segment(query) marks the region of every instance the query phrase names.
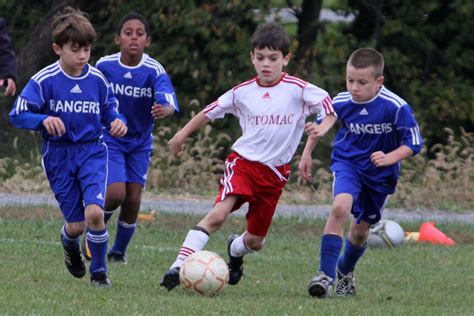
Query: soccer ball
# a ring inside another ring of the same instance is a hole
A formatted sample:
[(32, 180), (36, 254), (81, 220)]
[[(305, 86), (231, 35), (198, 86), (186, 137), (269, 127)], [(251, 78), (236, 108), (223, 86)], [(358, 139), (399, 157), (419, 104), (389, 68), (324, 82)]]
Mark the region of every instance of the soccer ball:
[(180, 283), (184, 288), (196, 293), (207, 296), (211, 296), (216, 295), (223, 291), (229, 279), (229, 272), (228, 267), (224, 259), (214, 252), (202, 250), (194, 253), (186, 258), (181, 267), (179, 273), (180, 279)]
[(381, 220), (380, 222), (374, 225), (370, 229), (370, 234), (367, 242), (370, 248), (392, 248), (400, 246), (404, 243), (405, 239), (405, 233), (403, 229), (397, 222), (390, 220)]

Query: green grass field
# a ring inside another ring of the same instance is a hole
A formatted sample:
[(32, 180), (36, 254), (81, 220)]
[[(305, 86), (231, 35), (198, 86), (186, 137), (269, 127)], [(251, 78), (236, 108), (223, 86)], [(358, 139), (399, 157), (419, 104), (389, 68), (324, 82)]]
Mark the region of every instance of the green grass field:
[[(173, 261), (188, 229), (197, 223), (198, 217), (158, 213), (154, 222), (141, 222), (128, 252), (129, 265), (109, 265), (109, 275), (114, 286), (109, 289), (95, 289), (90, 286), (88, 278), (76, 279), (69, 274), (64, 266), (59, 236), (62, 219), (59, 209), (46, 207), (22, 208), (0, 207), (0, 315), (264, 315), (472, 315), (474, 311), (472, 296), (474, 292), (474, 238), (472, 225), (440, 224), (440, 228), (459, 243), (453, 247), (434, 246), (425, 244), (408, 244), (396, 249), (368, 250), (358, 266), (357, 273), (358, 296), (348, 298), (314, 299), (307, 294), (306, 284), (319, 266), (319, 242), (324, 223), (319, 220), (288, 218), (275, 220), (267, 239), (267, 246), (261, 253), (246, 256), (245, 276), (237, 286), (228, 286), (221, 295), (211, 298), (197, 296), (186, 292), (181, 288), (168, 292), (159, 286), (163, 273)], [(232, 217), (224, 229), (214, 234), (206, 248), (226, 256), (226, 238), (229, 233), (242, 231), (246, 225), (243, 217)], [(407, 231), (417, 230), (420, 223), (401, 223)], [(113, 239), (115, 228), (114, 219), (109, 227)]]

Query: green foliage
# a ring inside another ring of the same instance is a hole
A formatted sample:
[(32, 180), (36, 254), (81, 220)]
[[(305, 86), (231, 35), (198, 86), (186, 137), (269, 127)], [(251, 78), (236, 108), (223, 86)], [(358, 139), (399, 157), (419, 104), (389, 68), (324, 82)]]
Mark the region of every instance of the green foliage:
[(218, 181), (224, 170), (223, 157), (225, 153), (224, 149), (231, 141), (229, 136), (224, 133), (220, 133), (215, 137), (211, 137), (212, 126), (207, 126), (192, 139), (189, 139), (184, 146), (185, 153), (182, 157), (178, 158), (173, 157), (167, 146), (166, 141), (171, 137), (169, 128), (159, 127), (154, 140), (155, 151), (151, 161), (150, 170), (147, 181), (147, 188), (155, 192), (170, 191), (177, 193), (178, 192), (205, 193), (217, 187)]
[(402, 175), (396, 196), (397, 202), (406, 207), (412, 208), (416, 206), (422, 205), (429, 208), (456, 209), (474, 209), (474, 197), (472, 194), (472, 183), (474, 183), (474, 135), (467, 133), (461, 129), (461, 135), (456, 135), (451, 129), (445, 128), (444, 132), (447, 140), (447, 144), (436, 144), (431, 149), (431, 155), (436, 158), (430, 160), (426, 148), (418, 155), (407, 160), (402, 166)]
[[(457, 128), (461, 126), (472, 132), (474, 125), (474, 95), (472, 91), (474, 66), (474, 51), (470, 49), (474, 44), (472, 29), (466, 21), (471, 20), (474, 13), (474, 2), (456, 1), (447, 2), (442, 0), (418, 3), (411, 3), (400, 1), (389, 1), (384, 9), (385, 20), (380, 41), (381, 51), (385, 54), (387, 67), (386, 76), (389, 85), (412, 105), (422, 128), (422, 133), (430, 146), (443, 140), (442, 127)], [(413, 10), (413, 6), (417, 6), (417, 10)]]

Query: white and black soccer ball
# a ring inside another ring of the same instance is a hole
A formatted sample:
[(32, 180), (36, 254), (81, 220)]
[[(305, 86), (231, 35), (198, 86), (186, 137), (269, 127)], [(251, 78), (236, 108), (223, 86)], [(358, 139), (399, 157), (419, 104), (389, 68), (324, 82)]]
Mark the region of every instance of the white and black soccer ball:
[(397, 247), (403, 245), (405, 238), (405, 233), (403, 229), (397, 222), (390, 220), (382, 220), (370, 228), (370, 235), (367, 241), (370, 248), (392, 248)]

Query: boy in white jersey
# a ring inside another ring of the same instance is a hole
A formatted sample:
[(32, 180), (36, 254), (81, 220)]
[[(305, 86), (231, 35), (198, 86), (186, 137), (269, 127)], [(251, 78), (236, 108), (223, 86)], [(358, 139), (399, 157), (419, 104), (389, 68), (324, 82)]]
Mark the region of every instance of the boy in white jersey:
[(107, 277), (106, 258), (108, 235), (105, 225), (103, 212), (107, 173), (107, 146), (101, 141), (103, 127), (108, 128), (111, 135), (119, 138), (127, 133), (127, 127), (116, 109), (117, 102), (103, 74), (89, 64), (91, 45), (95, 38), (96, 34), (91, 24), (81, 12), (68, 7), (63, 12), (54, 17), (52, 24), (53, 50), (59, 57), (59, 61), (43, 69), (32, 77), (17, 99), (10, 114), (10, 121), (17, 127), (41, 131), (43, 138), (42, 161), (44, 170), (65, 219), (65, 223), (61, 230), (61, 239), (66, 267), (74, 277), (81, 278), (86, 274), (86, 268), (79, 246), (80, 236), (88, 225), (88, 237), (93, 258), (89, 267), (91, 285), (95, 287), (110, 287), (111, 283)]
[[(331, 169), (334, 175), (333, 194), (334, 199), (321, 241), (320, 264), (319, 273), (309, 282), (308, 291), (311, 296), (322, 298), (330, 297), (335, 284), (337, 296), (353, 295), (356, 293), (354, 268), (366, 249), (370, 226), (378, 222), (381, 218), (388, 195), (394, 192), (400, 172), (400, 161), (420, 151), (422, 147), (422, 139), (411, 107), (402, 99), (383, 86), (383, 73), (384, 63), (383, 56), (373, 48), (362, 48), (353, 52), (348, 61), (346, 71), (346, 80), (347, 92), (340, 93), (333, 100), (333, 106), (338, 118), (342, 124), (334, 140)], [(311, 155), (318, 138), (316, 134), (320, 128), (316, 123), (308, 123), (305, 129), (309, 136), (298, 168), (306, 180), (311, 181)], [(346, 239), (343, 255), (339, 256), (342, 248), (344, 228), (350, 213), (354, 216)]]
[[(153, 140), (152, 132), (156, 119), (162, 119), (179, 110), (175, 92), (170, 80), (162, 65), (143, 51), (151, 44), (150, 28), (148, 21), (140, 14), (132, 11), (120, 20), (114, 42), (119, 46), (120, 52), (100, 58), (96, 66), (108, 79), (119, 102), (119, 111), (127, 120), (128, 132), (125, 137), (117, 139), (105, 131), (104, 138), (109, 150), (109, 162), (107, 192), (105, 203), (105, 223), (109, 220), (114, 210), (120, 207), (120, 213), (117, 223), (116, 237), (107, 257), (110, 262), (127, 263), (126, 250), (134, 234), (141, 201), (141, 197), (151, 157)], [(83, 248), (87, 260), (90, 258), (90, 252), (85, 238)]]
[(333, 125), (336, 119), (333, 113), (331, 100), (327, 92), (305, 81), (282, 72), (284, 67), (288, 64), (290, 57), (289, 51), (290, 43), (289, 37), (281, 27), (271, 24), (263, 24), (258, 27), (251, 39), (251, 59), (258, 77), (238, 85), (221, 96), (199, 113), (169, 141), (170, 148), (177, 155), (182, 154), (182, 144), (190, 134), (212, 120), (224, 117), (225, 114), (232, 114), (238, 117), (243, 134), (232, 146), (233, 151), (225, 162), (225, 169), (214, 208), (193, 228), (189, 231), (176, 259), (164, 276), (161, 285), (170, 290), (179, 284), (179, 270), (185, 258), (197, 251), (202, 250), (208, 241), (209, 235), (221, 227), (227, 219), (230, 213), (240, 208), (245, 202), (249, 203), (246, 231), (240, 235), (232, 235), (228, 237), (227, 247), (229, 258), (229, 284), (234, 285), (240, 281), (243, 270), (243, 256), (262, 249), (280, 196), (290, 174), (290, 162), (302, 137), (306, 116), (319, 113), (324, 119), (320, 127), (321, 136)]

